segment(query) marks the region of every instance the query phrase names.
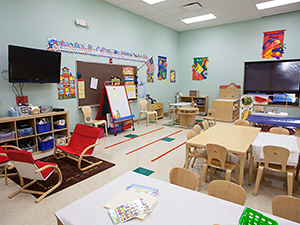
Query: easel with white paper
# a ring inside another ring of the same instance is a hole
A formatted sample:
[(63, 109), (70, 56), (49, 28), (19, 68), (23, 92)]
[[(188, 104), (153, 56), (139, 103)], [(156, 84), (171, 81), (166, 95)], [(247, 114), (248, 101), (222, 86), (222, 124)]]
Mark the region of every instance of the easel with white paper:
[[(101, 96), (99, 108), (96, 118), (98, 120), (105, 119), (106, 115), (107, 112), (108, 114), (108, 110), (107, 103), (109, 106), (109, 110), (112, 116), (113, 120), (114, 131), (114, 135), (116, 135), (115, 125), (121, 123), (127, 122), (125, 126), (123, 126), (122, 130), (128, 129), (132, 127), (134, 131), (134, 122), (133, 118), (134, 116), (131, 111), (130, 105), (128, 99), (127, 93), (123, 81), (122, 82), (121, 80), (119, 85), (113, 85), (113, 82), (109, 81), (105, 81)], [(129, 124), (128, 121), (129, 121), (131, 122)]]

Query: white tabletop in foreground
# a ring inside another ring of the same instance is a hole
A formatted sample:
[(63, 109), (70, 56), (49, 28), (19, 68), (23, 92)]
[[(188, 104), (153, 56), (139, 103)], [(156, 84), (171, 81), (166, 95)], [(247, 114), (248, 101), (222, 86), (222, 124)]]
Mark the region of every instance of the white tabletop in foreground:
[[(114, 195), (131, 184), (139, 184), (159, 189), (158, 201), (153, 210), (143, 221), (136, 219), (126, 222), (127, 225), (138, 224), (146, 225), (163, 224), (181, 225), (185, 224), (194, 225), (210, 225), (217, 223), (224, 225), (229, 225), (238, 224), (239, 219), (245, 207), (200, 193), (183, 188), (149, 177), (133, 172), (127, 172), (119, 177), (71, 204), (54, 213), (64, 225), (75, 224), (81, 225), (84, 224), (95, 225), (103, 224), (108, 225), (112, 224), (107, 210), (102, 206), (109, 201)], [(269, 217), (279, 222), (279, 224), (298, 224), (287, 220), (264, 213), (264, 215)]]
[(263, 147), (267, 145), (271, 145), (284, 147), (290, 150), (290, 155), (288, 161), (288, 165), (296, 166), (298, 162), (299, 157), (299, 153), (298, 140), (296, 136), (290, 135), (277, 134), (264, 132), (260, 132), (255, 140), (252, 145), (252, 149), (254, 157), (257, 162), (263, 161), (264, 160)]

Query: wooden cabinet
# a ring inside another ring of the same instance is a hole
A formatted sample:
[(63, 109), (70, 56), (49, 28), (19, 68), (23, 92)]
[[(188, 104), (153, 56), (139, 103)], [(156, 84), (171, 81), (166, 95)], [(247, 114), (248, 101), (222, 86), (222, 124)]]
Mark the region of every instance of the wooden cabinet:
[(231, 122), (239, 118), (239, 100), (237, 99), (216, 99), (218, 100), (214, 100), (213, 99), (212, 108), (216, 110), (215, 115), (216, 120), (220, 121)]
[[(26, 141), (33, 146), (24, 149), (34, 153), (41, 153), (42, 151), (53, 150), (55, 143), (55, 139), (39, 143), (39, 140), (46, 136), (51, 136), (54, 138), (60, 138), (63, 136), (70, 136), (69, 121), (69, 115), (67, 110), (62, 112), (54, 112), (44, 113), (32, 115), (13, 117), (5, 116), (7, 117), (0, 117), (0, 130), (5, 130), (9, 129), (9, 133), (3, 134), (2, 132), (0, 135), (0, 145), (8, 144), (9, 145), (14, 145), (19, 147), (22, 142)], [(42, 124), (37, 124), (41, 119), (45, 119), (46, 123)], [(53, 124), (58, 121), (62, 122), (59, 124)], [(25, 124), (27, 128), (22, 128)]]
[(199, 110), (199, 114), (201, 115), (205, 115), (207, 114), (209, 98), (208, 96), (202, 97), (186, 96), (180, 96), (179, 98), (179, 102), (191, 102), (193, 101), (198, 105), (196, 106)]
[[(157, 102), (153, 104), (147, 104), (147, 111), (157, 111), (157, 115), (158, 119), (161, 118), (163, 118), (164, 114), (164, 104), (162, 103), (157, 103)], [(149, 118), (151, 120), (155, 120), (154, 115), (150, 115)]]

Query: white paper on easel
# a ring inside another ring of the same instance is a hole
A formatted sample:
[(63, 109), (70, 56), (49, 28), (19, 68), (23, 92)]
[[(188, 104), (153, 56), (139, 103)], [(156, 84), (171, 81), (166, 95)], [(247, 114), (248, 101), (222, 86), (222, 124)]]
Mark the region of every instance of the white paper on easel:
[(113, 88), (112, 90), (112, 94), (114, 99), (119, 99), (119, 93), (117, 88)]
[(93, 89), (97, 90), (98, 80), (98, 78), (91, 77), (90, 88)]

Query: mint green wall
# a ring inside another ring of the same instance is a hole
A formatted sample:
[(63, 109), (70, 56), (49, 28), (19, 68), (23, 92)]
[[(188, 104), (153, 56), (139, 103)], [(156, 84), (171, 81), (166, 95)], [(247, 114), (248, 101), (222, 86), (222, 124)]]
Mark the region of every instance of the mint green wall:
[[(180, 75), (178, 80), (181, 84), (180, 91), (187, 95), (190, 90), (199, 90), (201, 96), (209, 96), (210, 100), (209, 107), (212, 107), (212, 100), (219, 98), (219, 85), (234, 82), (243, 86), (244, 66), (244, 61), (255, 61), (266, 60), (261, 58), (261, 50), (263, 39), (263, 32), (286, 29), (285, 37), (286, 49), (285, 53), (282, 59), (300, 59), (300, 46), (299, 42), (300, 32), (300, 28), (299, 24), (300, 18), (300, 11), (297, 12), (291, 13), (254, 20), (225, 25), (184, 32), (180, 33), (179, 49), (180, 55), (179, 59), (180, 63), (179, 73)], [(208, 78), (203, 81), (191, 81), (191, 67), (194, 57), (209, 57), (208, 68)], [(288, 108), (289, 116), (300, 117), (299, 108)]]
[[(47, 38), (51, 37), (66, 41), (84, 43), (141, 54), (145, 54), (149, 57), (154, 56), (154, 63), (157, 64), (157, 55), (167, 56), (168, 68), (168, 82), (155, 80), (154, 84), (146, 84), (146, 93), (150, 93), (152, 97), (165, 104), (164, 110), (168, 111), (167, 100), (174, 100), (175, 92), (180, 91), (187, 95), (192, 90), (200, 90), (200, 96), (208, 95), (210, 99), (210, 108), (214, 99), (218, 98), (218, 88), (220, 84), (228, 84), (232, 82), (243, 85), (243, 61), (254, 61), (261, 60), (262, 32), (283, 29), (287, 29), (285, 39), (287, 48), (283, 59), (300, 58), (300, 47), (299, 42), (300, 30), (298, 22), (300, 18), (300, 12), (296, 12), (272, 17), (179, 33), (102, 1), (98, 0), (87, 0), (83, 1), (75, 0), (56, 0), (52, 1), (40, 0), (11, 0), (9, 1), (1, 1), (0, 14), (1, 24), (0, 47), (0, 71), (7, 69), (7, 46), (11, 44), (41, 49), (46, 49)], [(77, 99), (58, 101), (57, 96), (57, 89), (56, 84), (25, 84), (23, 91), (29, 98), (30, 103), (34, 105), (52, 105), (56, 107), (63, 107), (70, 112), (71, 129), (79, 122), (83, 123), (83, 116), (78, 107)], [(193, 57), (209, 56), (209, 61), (208, 79), (203, 81), (191, 81), (191, 66), (193, 62)], [(2, 104), (0, 108), (0, 116), (6, 116), (8, 108), (15, 105), (15, 99), (11, 84), (1, 77), (0, 82), (0, 100)], [(108, 59), (104, 58), (63, 53), (62, 58), (62, 67), (67, 66), (72, 74), (76, 74), (76, 60), (82, 60), (92, 62), (108, 63)], [(113, 64), (125, 64), (140, 67), (143, 63), (114, 59)], [(79, 27), (75, 25), (76, 17), (90, 22), (90, 28)], [(169, 69), (176, 69), (177, 82), (173, 85), (169, 81)], [(132, 102), (131, 107), (132, 111), (137, 117), (140, 111), (138, 102)], [(146, 82), (146, 66), (144, 66), (139, 75), (139, 81)], [(299, 108), (289, 109), (289, 116), (299, 116)], [(98, 108), (93, 108), (94, 117)], [(3, 76), (7, 78), (8, 74), (4, 72)]]
[[(152, 97), (166, 105), (169, 99), (174, 99), (174, 95), (178, 88), (179, 83), (169, 84), (169, 69), (174, 69), (178, 71), (178, 48), (179, 36), (177, 32), (99, 0), (56, 0), (52, 1), (40, 0), (11, 0), (9, 1), (1, 1), (0, 6), (1, 34), (0, 37), (0, 71), (7, 69), (8, 65), (7, 46), (10, 44), (42, 49), (46, 49), (47, 37), (53, 37), (59, 40), (97, 45), (103, 47), (132, 52), (139, 54), (144, 54), (149, 57), (154, 56), (154, 63), (157, 64), (157, 55), (167, 56), (168, 68), (168, 82), (156, 81), (152, 84), (146, 84), (146, 93), (150, 93)], [(59, 101), (57, 98), (57, 88), (56, 84), (25, 84), (23, 91), (25, 95), (28, 95), (30, 103), (34, 105), (52, 105), (55, 107), (63, 107), (70, 112), (70, 117), (71, 129), (79, 122), (83, 122), (83, 117), (81, 112), (78, 108), (77, 99)], [(1, 77), (0, 80), (0, 98), (2, 105), (0, 108), (0, 116), (6, 116), (8, 108), (15, 105), (15, 96), (11, 89), (13, 86)], [(74, 75), (76, 74), (76, 60), (81, 60), (92, 62), (108, 63), (108, 59), (105, 58), (62, 53), (62, 67), (67, 66)], [(124, 60), (118, 60), (114, 59), (112, 63), (130, 65), (140, 67), (143, 63)], [(75, 25), (75, 18), (79, 18), (90, 22), (90, 28), (79, 27)], [(131, 106), (133, 113), (137, 117), (140, 111), (138, 102), (133, 102)], [(139, 75), (139, 81), (146, 82), (146, 66), (144, 66)], [(95, 117), (97, 108), (92, 109)], [(7, 72), (2, 75), (8, 77)], [(165, 106), (165, 112), (169, 108)]]

